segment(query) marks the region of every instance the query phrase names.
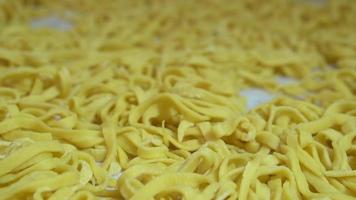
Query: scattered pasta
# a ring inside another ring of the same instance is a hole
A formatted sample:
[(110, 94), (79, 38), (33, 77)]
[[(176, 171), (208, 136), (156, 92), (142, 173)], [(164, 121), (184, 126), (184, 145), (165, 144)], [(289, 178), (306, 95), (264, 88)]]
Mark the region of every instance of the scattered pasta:
[[(243, 200), (257, 199), (290, 200), (304, 199), (319, 200), (356, 200), (356, 3), (351, 0), (331, 0), (323, 2), (300, 0), (243, 1), (213, 0), (190, 1), (166, 0), (141, 1), (137, 0), (75, 0), (48, 1), (44, 0), (0, 0), (0, 199), (61, 200), (127, 199), (140, 200), (146, 199)], [(245, 99), (239, 92), (251, 88), (258, 88), (273, 93), (274, 99), (249, 110)], [(280, 77), (293, 78), (293, 82), (284, 85), (277, 83)]]

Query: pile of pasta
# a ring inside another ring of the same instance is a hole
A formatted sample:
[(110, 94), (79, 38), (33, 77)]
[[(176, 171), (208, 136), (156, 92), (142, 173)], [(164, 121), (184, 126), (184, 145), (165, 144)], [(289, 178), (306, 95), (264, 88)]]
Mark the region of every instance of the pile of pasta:
[[(105, 199), (186, 199), (251, 200), (255, 199), (292, 200), (302, 199), (325, 200), (356, 200), (356, 3), (352, 0), (306, 1), (302, 0), (273, 0), (269, 1), (247, 0), (236, 1), (224, 0), (201, 0), (197, 1), (163, 0), (144, 1), (138, 0), (65, 0), (57, 1), (35, 0), (1, 0), (0, 5), (0, 199), (15, 199), (54, 200), (65, 199), (82, 200)], [(276, 98), (249, 111), (246, 106), (247, 101), (240, 91), (257, 87), (274, 94)], [(67, 23), (64, 30), (50, 25), (40, 27), (32, 25), (34, 20), (41, 20), (46, 17), (59, 18)], [(282, 77), (292, 78), (295, 82), (281, 85), (278, 80)]]

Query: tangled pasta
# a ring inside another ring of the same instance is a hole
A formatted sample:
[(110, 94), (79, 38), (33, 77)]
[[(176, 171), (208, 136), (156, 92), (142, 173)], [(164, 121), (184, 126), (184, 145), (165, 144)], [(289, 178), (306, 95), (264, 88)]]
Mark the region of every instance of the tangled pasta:
[[(247, 0), (237, 1), (219, 0), (186, 1), (174, 0), (134, 1), (124, 0), (116, 1), (68, 0), (56, 1), (34, 0), (0, 0), (0, 199), (71, 200), (116, 199), (191, 199), (246, 200), (263, 199), (284, 200), (311, 199), (356, 200), (356, 36), (356, 3), (351, 0), (330, 0), (324, 3), (300, 0), (275, 0), (269, 1)], [(251, 110), (246, 108), (246, 99), (239, 92), (250, 88), (261, 88), (274, 94), (276, 98)], [(294, 83), (283, 85), (277, 81), (282, 77), (294, 78)]]

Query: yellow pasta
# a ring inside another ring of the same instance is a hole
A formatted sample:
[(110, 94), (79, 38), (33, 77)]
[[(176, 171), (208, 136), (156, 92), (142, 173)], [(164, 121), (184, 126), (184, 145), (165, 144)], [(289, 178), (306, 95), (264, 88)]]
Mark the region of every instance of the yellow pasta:
[[(247, 0), (236, 1), (222, 0), (203, 0), (199, 1), (163, 0), (146, 1), (132, 0), (75, 0), (48, 1), (42, 0), (0, 0), (0, 199), (62, 200), (126, 199), (249, 200), (305, 200), (345, 200), (356, 200), (356, 2), (351, 0), (308, 1), (304, 0), (273, 0), (269, 1)], [(273, 99), (250, 108), (251, 99), (244, 97), (243, 92), (251, 89), (259, 89), (273, 94)], [(292, 81), (286, 84), (280, 83), (287, 78)]]

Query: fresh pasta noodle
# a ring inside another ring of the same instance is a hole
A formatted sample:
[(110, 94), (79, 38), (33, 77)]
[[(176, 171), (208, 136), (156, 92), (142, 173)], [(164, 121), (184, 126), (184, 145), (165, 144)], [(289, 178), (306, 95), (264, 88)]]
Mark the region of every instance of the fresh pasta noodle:
[[(351, 0), (331, 0), (323, 2), (300, 0), (279, 0), (263, 1), (251, 0), (231, 1), (227, 0), (173, 1), (105, 0), (99, 2), (90, 0), (62, 1), (28, 0), (0, 0), (0, 200), (24, 199), (43, 200), (148, 199), (171, 200), (176, 199), (213, 200), (300, 200), (349, 200), (356, 199), (356, 28), (356, 3)], [(247, 100), (239, 92), (257, 87), (272, 93), (275, 98), (252, 109), (247, 109)], [(279, 80), (288, 77), (292, 83), (281, 84)]]

